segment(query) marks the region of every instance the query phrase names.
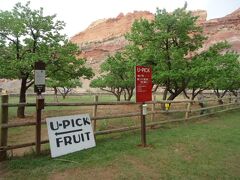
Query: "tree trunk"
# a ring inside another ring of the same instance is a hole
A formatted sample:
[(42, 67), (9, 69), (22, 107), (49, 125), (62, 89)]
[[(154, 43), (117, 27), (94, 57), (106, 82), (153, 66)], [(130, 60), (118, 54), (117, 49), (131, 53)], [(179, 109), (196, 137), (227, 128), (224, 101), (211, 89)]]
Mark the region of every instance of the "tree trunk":
[[(20, 92), (19, 103), (26, 103), (26, 98), (27, 82), (27, 78), (23, 77), (25, 78), (22, 78), (21, 87)], [(25, 107), (23, 106), (19, 106), (17, 112), (17, 117), (20, 118), (24, 118), (25, 116)]]
[(169, 100), (173, 100), (180, 94), (175, 93), (173, 94), (172, 94), (166, 99)]
[(127, 96), (126, 100), (129, 101), (130, 101), (133, 95), (133, 92), (134, 88), (130, 88), (126, 90), (127, 92), (126, 91)]
[[(217, 88), (215, 91), (214, 89), (214, 92), (217, 97), (218, 98), (222, 98), (225, 94), (224, 92), (222, 96)], [(218, 102), (220, 105), (224, 103), (222, 99), (218, 99)]]
[(218, 100), (218, 102), (220, 105), (224, 103), (222, 99)]
[(133, 95), (133, 89), (129, 91), (128, 97), (127, 101), (130, 101)]
[(53, 87), (54, 91), (54, 98), (55, 102), (58, 102), (57, 92), (58, 92), (56, 87)]
[(187, 93), (186, 90), (186, 88), (183, 92), (184, 97), (188, 99), (190, 99), (190, 98)]
[(126, 90), (123, 91), (124, 95), (124, 99), (126, 102), (127, 98), (127, 95)]
[(64, 92), (62, 95), (63, 99), (66, 99), (66, 94)]
[(117, 88), (115, 92), (116, 98), (117, 96), (117, 101), (120, 101), (121, 95), (124, 90), (125, 89), (119, 88)]
[(199, 89), (197, 92), (196, 89), (193, 89), (192, 91), (191, 100), (194, 100), (199, 93), (202, 92), (203, 92), (204, 89)]
[(166, 100), (167, 98), (168, 90), (167, 87), (164, 91), (163, 96), (163, 100)]
[(121, 93), (120, 95), (116, 95), (117, 99), (117, 101), (120, 101)]
[[(167, 99), (168, 89), (166, 87), (163, 93), (163, 100), (166, 100)], [(165, 110), (165, 104), (163, 102), (161, 105), (161, 109), (164, 110)]]
[(177, 90), (176, 89), (175, 93), (171, 93), (171, 94), (168, 98), (167, 100), (174, 100), (177, 96), (183, 92), (185, 88), (181, 88)]
[(238, 95), (237, 91), (231, 90), (232, 93), (236, 98)]
[(123, 89), (119, 90), (119, 87), (118, 89), (112, 88), (111, 89), (111, 90), (106, 89), (102, 88), (100, 88), (101, 90), (112, 93), (117, 99), (117, 101), (120, 101), (121, 96)]

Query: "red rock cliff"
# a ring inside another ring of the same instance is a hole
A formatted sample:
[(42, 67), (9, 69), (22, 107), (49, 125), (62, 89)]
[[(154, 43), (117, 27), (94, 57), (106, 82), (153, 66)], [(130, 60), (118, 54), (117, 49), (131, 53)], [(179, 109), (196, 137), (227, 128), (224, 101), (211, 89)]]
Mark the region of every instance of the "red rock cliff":
[[(124, 34), (130, 31), (132, 23), (137, 19), (144, 18), (144, 19), (153, 20), (155, 16), (151, 13), (146, 11), (135, 11), (135, 12), (124, 15), (121, 13), (115, 18), (98, 20), (94, 22), (84, 31), (77, 34), (71, 38), (71, 41), (77, 44), (82, 51), (82, 53), (80, 56), (87, 58), (87, 64), (93, 68), (96, 73), (100, 72), (99, 71), (100, 64), (105, 60), (107, 56), (112, 54), (122, 49), (127, 43), (124, 38)], [(204, 27), (204, 33), (208, 38), (203, 47), (204, 50), (210, 46), (210, 45), (220, 41), (226, 40), (232, 45), (232, 49), (240, 53), (240, 8), (232, 13), (222, 18), (213, 19), (206, 22), (207, 15), (207, 11), (201, 10), (193, 11), (192, 14), (199, 17), (197, 23)]]
[(203, 25), (205, 35), (209, 38), (208, 39), (205, 43), (204, 45), (204, 49), (206, 49), (211, 45), (217, 42), (226, 40), (227, 41), (232, 45), (232, 48), (231, 49), (240, 53), (240, 8), (238, 9), (232, 13), (222, 18), (213, 19), (205, 22)]

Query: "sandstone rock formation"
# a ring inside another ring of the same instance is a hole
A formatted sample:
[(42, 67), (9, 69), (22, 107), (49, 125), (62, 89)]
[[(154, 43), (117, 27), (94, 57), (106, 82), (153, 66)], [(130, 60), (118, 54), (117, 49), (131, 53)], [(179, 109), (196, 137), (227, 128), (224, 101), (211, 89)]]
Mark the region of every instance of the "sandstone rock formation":
[(203, 25), (205, 35), (208, 37), (204, 45), (204, 49), (206, 49), (211, 45), (217, 42), (226, 40), (227, 41), (232, 45), (232, 48), (231, 49), (239, 53), (240, 53), (240, 8), (238, 9), (232, 13), (222, 18), (213, 19), (205, 22)]
[(131, 26), (134, 21), (134, 20), (142, 18), (150, 20), (154, 18), (154, 16), (152, 13), (145, 11), (134, 11), (136, 12), (126, 14), (125, 17), (121, 12), (116, 18), (104, 19), (98, 20), (94, 22), (84, 31), (79, 33), (73, 37), (72, 36), (71, 41), (79, 45), (80, 46), (86, 44), (84, 43), (100, 42), (117, 38), (117, 37), (121, 36), (130, 30)]
[[(70, 39), (71, 41), (77, 44), (82, 51), (81, 56), (87, 58), (87, 64), (92, 67), (97, 74), (99, 73), (100, 65), (106, 58), (109, 55), (111, 55), (120, 50), (127, 44), (127, 42), (124, 37), (124, 34), (130, 31), (132, 23), (137, 19), (144, 18), (144, 19), (153, 20), (155, 16), (151, 13), (146, 11), (135, 11), (135, 12), (124, 15), (121, 13), (115, 18), (108, 19), (104, 19), (93, 22), (85, 31), (79, 33)], [(232, 50), (236, 51), (240, 53), (240, 8), (232, 13), (224, 17), (210, 20), (207, 21), (207, 12), (203, 10), (197, 10), (192, 12), (194, 16), (198, 16), (198, 20), (197, 23), (203, 27), (204, 33), (208, 38), (204, 44), (202, 50), (207, 49), (211, 45), (217, 42), (227, 40), (232, 46)], [(86, 87), (89, 86), (87, 82)]]
[[(125, 14), (121, 13), (115, 18), (98, 20), (94, 22), (84, 31), (79, 33), (71, 38), (72, 42), (77, 44), (82, 51), (83, 52), (79, 55), (86, 58), (88, 66), (92, 67), (97, 75), (100, 69), (100, 66), (108, 56), (113, 54), (117, 51), (121, 50), (127, 43), (124, 37), (124, 34), (130, 31), (132, 23), (137, 19), (143, 18), (149, 20), (154, 20), (154, 14), (146, 11), (134, 11), (136, 12)], [(192, 12), (193, 15), (198, 17), (197, 23), (203, 27), (204, 33), (208, 38), (205, 42), (203, 46), (202, 50), (206, 49), (213, 44), (217, 42), (227, 40), (232, 46), (232, 50), (236, 51), (240, 53), (240, 8), (232, 13), (224, 17), (210, 20), (207, 21), (207, 12), (203, 10), (197, 10)], [(84, 81), (84, 88), (89, 88), (89, 81)]]
[[(121, 12), (116, 18), (104, 19), (98, 20), (94, 22), (84, 31), (79, 33), (70, 39), (72, 42), (77, 44), (82, 51), (80, 56), (87, 58), (87, 65), (93, 68), (94, 72), (98, 75), (100, 68), (100, 64), (105, 60), (108, 55), (111, 55), (120, 50), (127, 44), (127, 42), (124, 37), (124, 34), (128, 32), (131, 28), (133, 22), (137, 19), (143, 18), (151, 20), (155, 17), (152, 13), (145, 11), (135, 12), (124, 15)], [(90, 81), (86, 80), (82, 80), (84, 89), (88, 89)]]

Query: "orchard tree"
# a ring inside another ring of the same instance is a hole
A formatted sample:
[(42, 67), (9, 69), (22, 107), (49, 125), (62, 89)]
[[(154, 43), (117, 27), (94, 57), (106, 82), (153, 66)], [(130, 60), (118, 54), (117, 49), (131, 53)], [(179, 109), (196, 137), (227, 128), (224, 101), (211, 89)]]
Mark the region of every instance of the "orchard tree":
[(85, 59), (78, 59), (75, 57), (79, 54), (78, 48), (76, 45), (69, 42), (67, 42), (63, 45), (59, 45), (62, 47), (59, 47), (58, 51), (54, 55), (57, 59), (51, 62), (48, 67), (49, 71), (47, 77), (47, 86), (50, 87), (54, 88), (54, 93), (56, 98), (57, 96), (57, 91), (62, 95), (64, 99), (67, 95), (73, 88), (80, 87), (82, 84), (80, 80), (80, 76), (81, 77), (85, 79), (89, 79), (93, 77), (94, 73), (93, 73), (91, 68), (87, 68), (85, 65)]
[[(240, 87), (240, 74), (239, 76), (240, 68), (240, 62), (238, 61), (239, 55), (239, 54), (232, 52), (228, 51), (228, 50), (230, 46), (227, 42), (223, 42), (215, 45), (213, 48), (210, 56), (212, 57), (210, 61), (212, 61), (214, 65), (213, 66), (214, 68), (212, 72), (212, 76), (209, 82), (209, 85), (211, 89), (213, 89), (215, 94), (218, 98), (223, 98), (226, 94), (228, 91), (233, 93), (237, 91)], [(223, 104), (223, 101), (220, 99), (218, 104)]]
[(117, 99), (117, 101), (120, 101), (121, 95), (123, 91), (123, 88), (119, 84), (116, 78), (112, 75), (102, 75), (96, 79), (92, 80), (90, 86), (94, 88), (99, 88), (104, 91), (112, 93)]
[(223, 57), (223, 51), (226, 51), (230, 47), (228, 43), (226, 42), (220, 42), (213, 45), (208, 49), (204, 51), (199, 53), (192, 58), (190, 63), (190, 67), (188, 75), (189, 81), (187, 88), (192, 91), (191, 92), (191, 100), (195, 100), (193, 99), (201, 92), (207, 89), (211, 89), (213, 85), (212, 83), (214, 82), (219, 75), (219, 71), (218, 73), (216, 66), (217, 67), (216, 63), (221, 63), (221, 59), (219, 59), (219, 57)]
[[(202, 91), (206, 89), (213, 89), (215, 94), (219, 98), (223, 98), (228, 91), (233, 93), (240, 88), (239, 74), (240, 68), (240, 64), (238, 60), (239, 55), (233, 52), (229, 52), (230, 45), (226, 42), (220, 42), (213, 45), (207, 50), (200, 53), (194, 57), (191, 61), (189, 75), (190, 80), (188, 84), (188, 89), (191, 89), (191, 98), (192, 100)], [(221, 104), (224, 102), (220, 99), (219, 102)]]
[[(206, 89), (208, 89), (209, 86), (208, 85), (209, 80), (212, 78), (212, 73), (211, 69), (213, 68), (212, 64), (214, 64), (210, 61), (205, 61), (203, 57), (196, 56), (198, 57), (194, 57), (189, 64), (190, 67), (188, 73), (187, 73), (189, 81), (187, 87), (183, 92), (185, 96), (189, 99), (194, 100), (195, 98), (198, 94)], [(186, 91), (187, 91), (188, 88), (188, 92), (191, 91), (190, 95), (189, 97)]]
[(230, 81), (228, 89), (230, 93), (232, 93), (234, 96), (239, 98), (240, 86), (240, 72), (239, 74), (240, 70), (240, 55), (238, 54), (237, 56), (239, 57), (237, 58), (238, 60), (234, 62), (238, 65), (234, 66), (234, 67), (231, 72), (233, 78), (229, 78), (229, 83)]
[(202, 34), (202, 28), (197, 25), (196, 22), (198, 17), (192, 16), (191, 12), (187, 12), (186, 5), (182, 8), (177, 9), (171, 13), (168, 13), (164, 8), (163, 10), (157, 9), (154, 20), (150, 21), (142, 19), (134, 22), (130, 32), (125, 36), (130, 43), (128, 49), (132, 50), (133, 56), (137, 57), (142, 65), (148, 65), (152, 66), (153, 72), (153, 82), (156, 86), (160, 85), (165, 87), (163, 99), (172, 100), (185, 90), (189, 82), (189, 75), (190, 61), (187, 56), (188, 54), (197, 50), (201, 47), (205, 38)]
[(116, 96), (117, 100), (120, 101), (121, 94), (124, 93), (124, 96), (125, 100), (131, 100), (135, 86), (134, 81), (134, 68), (135, 64), (130, 60), (128, 54), (125, 52), (118, 52), (113, 56), (109, 56), (105, 62), (101, 65), (101, 70), (102, 74), (98, 78), (93, 80), (90, 85), (92, 86), (90, 87), (97, 87), (101, 89), (102, 90), (112, 93)]
[[(43, 9), (33, 10), (30, 7), (30, 2), (24, 5), (18, 2), (11, 11), (0, 11), (0, 43), (1, 41), (0, 50), (0, 61), (1, 71), (0, 78), (19, 79), (21, 80), (20, 96), (19, 103), (26, 103), (26, 92), (34, 83), (33, 75), (34, 65), (35, 61), (41, 60), (45, 62), (47, 66), (46, 69), (47, 76), (52, 77), (59, 71), (64, 77), (64, 73), (79, 72), (83, 67), (84, 61), (80, 60), (82, 64), (78, 66), (76, 57), (77, 51), (77, 47), (69, 43), (66, 39), (65, 35), (61, 35), (60, 32), (65, 26), (65, 22), (56, 20), (56, 15), (49, 16), (43, 15)], [(24, 117), (24, 107), (20, 106), (17, 113), (18, 117)], [(87, 72), (86, 76), (90, 77)], [(81, 75), (85, 75), (84, 71)], [(64, 70), (66, 67), (68, 70)]]
[(57, 95), (58, 91), (62, 96), (64, 100), (65, 99), (67, 95), (71, 92), (73, 88), (80, 87), (81, 87), (82, 84), (79, 79), (64, 79), (63, 81), (61, 80), (54, 80), (50, 79), (46, 81), (48, 82), (47, 83), (48, 87), (52, 87), (54, 90), (54, 95), (57, 102), (58, 100)]

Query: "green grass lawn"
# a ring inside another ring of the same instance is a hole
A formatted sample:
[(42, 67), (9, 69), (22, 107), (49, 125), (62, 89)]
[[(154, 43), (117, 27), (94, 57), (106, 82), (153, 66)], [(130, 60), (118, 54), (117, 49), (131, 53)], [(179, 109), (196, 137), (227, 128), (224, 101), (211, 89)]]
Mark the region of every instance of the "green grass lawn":
[(140, 142), (140, 131), (101, 136), (97, 136), (96, 142), (97, 146), (94, 148), (74, 153), (53, 159), (50, 158), (49, 151), (45, 151), (41, 156), (35, 156), (33, 152), (22, 157), (16, 157), (4, 163), (2, 171), (6, 170), (0, 177), (8, 179), (109, 179), (240, 179), (240, 111), (231, 111), (193, 122), (167, 125), (158, 129), (148, 130), (147, 135), (147, 141), (149, 145), (146, 149), (138, 146)]

